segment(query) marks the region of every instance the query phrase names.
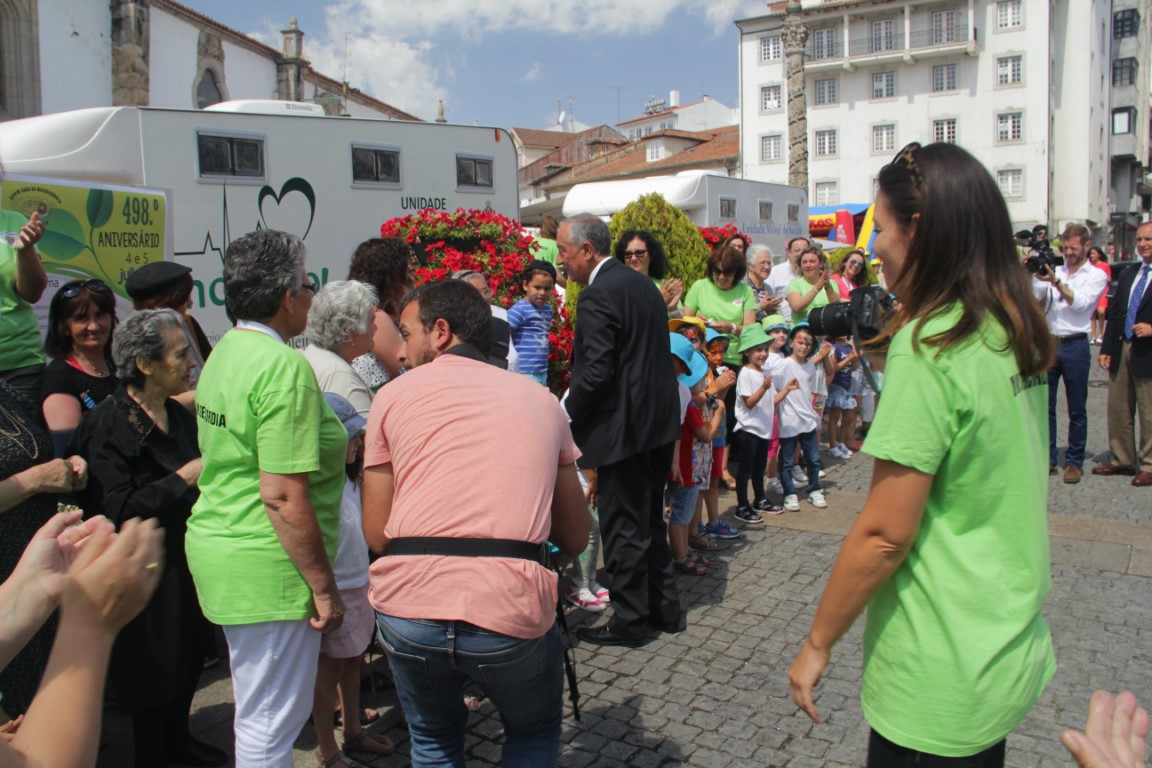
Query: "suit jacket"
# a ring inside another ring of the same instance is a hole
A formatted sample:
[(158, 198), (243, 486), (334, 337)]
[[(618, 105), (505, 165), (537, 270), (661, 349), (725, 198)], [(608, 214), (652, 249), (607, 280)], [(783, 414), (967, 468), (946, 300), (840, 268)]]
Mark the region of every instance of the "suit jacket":
[[(1128, 266), (1117, 278), (1115, 293), (1109, 302), (1108, 317), (1100, 353), (1111, 356), (1110, 372), (1115, 372), (1119, 364), (1122, 348), (1125, 319), (1127, 314), (1130, 294), (1143, 262)], [(1130, 369), (1133, 375), (1140, 378), (1152, 377), (1152, 337), (1132, 338), (1130, 354)], [(1152, 274), (1150, 274), (1144, 293), (1136, 314), (1135, 323), (1152, 323)]]
[(570, 389), (566, 404), (574, 438), (583, 455), (580, 464), (587, 467), (604, 466), (675, 441), (679, 434), (678, 412), (679, 399), (668, 334), (666, 305), (650, 278), (608, 256), (592, 284), (580, 293), (576, 307), (576, 326)]

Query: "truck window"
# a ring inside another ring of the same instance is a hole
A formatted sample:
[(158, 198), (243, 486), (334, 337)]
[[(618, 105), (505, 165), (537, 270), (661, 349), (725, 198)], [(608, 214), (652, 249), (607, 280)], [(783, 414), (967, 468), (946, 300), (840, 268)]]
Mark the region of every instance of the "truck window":
[(758, 201), (759, 219), (761, 221), (772, 221), (773, 213), (773, 203), (770, 201), (762, 201)]
[(789, 223), (794, 223), (799, 221), (799, 210), (800, 206), (797, 204), (788, 204), (787, 209), (787, 219)]
[(482, 157), (457, 154), (456, 158), (457, 174), (457, 188), (493, 189), (493, 159), (489, 157)]
[(201, 177), (210, 176), (233, 176), (258, 178), (264, 176), (264, 142), (262, 138), (255, 138), (213, 135), (197, 132), (199, 167)]
[(378, 147), (358, 145), (353, 145), (351, 149), (353, 183), (384, 184), (399, 185), (401, 181), (400, 168), (400, 149), (396, 147)]
[(719, 197), (719, 217), (723, 219), (736, 219), (737, 202), (735, 198)]

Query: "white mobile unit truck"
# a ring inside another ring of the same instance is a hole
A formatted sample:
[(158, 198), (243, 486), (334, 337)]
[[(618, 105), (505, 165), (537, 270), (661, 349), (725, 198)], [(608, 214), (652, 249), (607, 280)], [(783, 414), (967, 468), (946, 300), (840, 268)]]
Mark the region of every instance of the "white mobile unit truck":
[(731, 223), (757, 243), (768, 244), (777, 260), (783, 259), (787, 241), (793, 237), (808, 236), (808, 197), (806, 191), (798, 187), (688, 171), (677, 175), (585, 183), (573, 186), (564, 199), (563, 214), (569, 217), (583, 212), (608, 218), (644, 194), (660, 193), (671, 205), (681, 209), (696, 226), (722, 226)]
[[(194, 313), (213, 342), (231, 326), (224, 312), (221, 272), (224, 250), (234, 238), (258, 228), (279, 229), (301, 236), (308, 247), (307, 269), (317, 284), (346, 278), (350, 256), (358, 243), (378, 235), (383, 221), (429, 208), (451, 212), (459, 208), (494, 210), (516, 220), (518, 216), (517, 165), (512, 139), (503, 129), (418, 122), (327, 117), (318, 105), (279, 101), (228, 102), (203, 111), (125, 107), (95, 108), (0, 123), (0, 154), (7, 174), (45, 179), (165, 190), (171, 230), (165, 237), (172, 247), (165, 257), (191, 266), (196, 284)], [(94, 276), (114, 280), (117, 292), (135, 265), (130, 263)], [(99, 242), (93, 241), (95, 256), (100, 257)]]

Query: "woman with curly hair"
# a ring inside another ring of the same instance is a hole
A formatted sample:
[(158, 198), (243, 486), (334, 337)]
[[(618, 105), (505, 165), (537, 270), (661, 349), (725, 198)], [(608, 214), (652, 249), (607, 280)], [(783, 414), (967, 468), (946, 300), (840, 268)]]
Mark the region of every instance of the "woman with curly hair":
[(679, 278), (668, 276), (668, 263), (662, 245), (656, 237), (647, 231), (627, 230), (617, 240), (614, 252), (615, 258), (623, 262), (635, 270), (650, 277), (660, 290), (670, 316), (680, 316), (680, 303), (683, 293), (683, 283)]

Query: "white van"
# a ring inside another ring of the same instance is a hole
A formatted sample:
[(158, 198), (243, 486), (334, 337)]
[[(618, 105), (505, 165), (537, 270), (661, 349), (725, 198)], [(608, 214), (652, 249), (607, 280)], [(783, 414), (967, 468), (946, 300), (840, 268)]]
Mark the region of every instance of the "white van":
[[(419, 122), (327, 117), (318, 105), (282, 101), (228, 102), (203, 111), (123, 107), (87, 109), (0, 123), (0, 154), (6, 174), (87, 184), (143, 187), (166, 192), (169, 227), (164, 257), (191, 266), (196, 284), (193, 312), (213, 342), (231, 326), (224, 313), (221, 271), (224, 251), (232, 239), (258, 228), (280, 229), (301, 236), (308, 247), (307, 269), (317, 284), (346, 278), (350, 256), (358, 243), (379, 235), (383, 221), (423, 210), (489, 209), (518, 220), (517, 166), (514, 144), (504, 129)], [(93, 275), (112, 280), (118, 293), (134, 265)], [(94, 256), (101, 257), (100, 239), (93, 239)]]

